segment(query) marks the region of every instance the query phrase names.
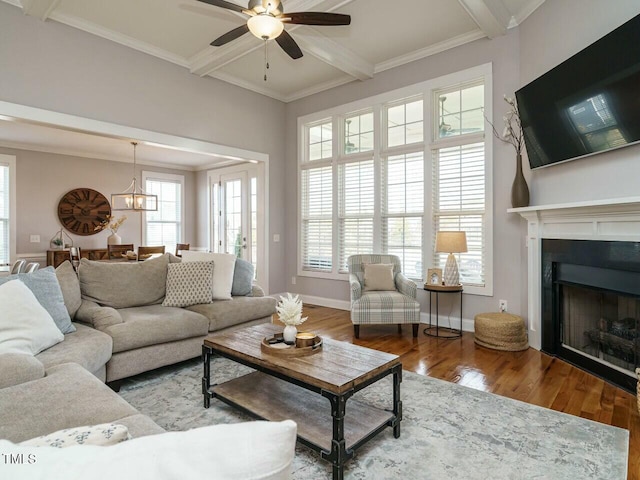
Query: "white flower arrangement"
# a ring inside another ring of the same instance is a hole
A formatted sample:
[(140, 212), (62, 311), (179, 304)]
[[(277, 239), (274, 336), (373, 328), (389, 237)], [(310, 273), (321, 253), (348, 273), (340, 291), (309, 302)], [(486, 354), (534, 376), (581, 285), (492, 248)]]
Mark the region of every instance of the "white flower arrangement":
[(494, 136), (500, 140), (513, 146), (517, 154), (520, 155), (524, 144), (524, 139), (520, 117), (519, 111), (515, 99), (505, 95), (504, 98), (505, 102), (509, 105), (509, 110), (505, 116), (503, 116), (504, 128), (502, 134), (498, 132), (493, 124), (487, 119), (488, 123), (492, 126)]
[(280, 296), (280, 302), (275, 306), (280, 319), (286, 326), (296, 326), (301, 324), (306, 321), (308, 317), (302, 317), (302, 303), (297, 294), (294, 298), (290, 293), (287, 293), (287, 298)]

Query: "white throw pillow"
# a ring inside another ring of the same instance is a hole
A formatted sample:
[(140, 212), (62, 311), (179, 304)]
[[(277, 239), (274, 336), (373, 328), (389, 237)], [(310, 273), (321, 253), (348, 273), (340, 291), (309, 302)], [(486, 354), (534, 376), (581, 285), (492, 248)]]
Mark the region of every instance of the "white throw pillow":
[(231, 299), (231, 295), (236, 256), (231, 254), (202, 252), (187, 250), (182, 252), (182, 262), (207, 261), (214, 261), (212, 296), (212, 300), (226, 300)]
[(62, 341), (64, 336), (56, 325), (52, 317), (38, 301), (32, 291), (21, 280), (12, 280), (0, 286), (0, 353), (18, 353), (34, 355)]
[(280, 422), (250, 422), (226, 425), (214, 425), (183, 432), (171, 432), (137, 438), (108, 447), (90, 446), (74, 446), (66, 448), (44, 447), (31, 447), (16, 445), (6, 440), (0, 440), (0, 453), (17, 461), (0, 465), (3, 477), (15, 480), (49, 480), (53, 478), (63, 478), (67, 480), (114, 480), (139, 480), (144, 479), (165, 480), (208, 478), (219, 480), (289, 480), (296, 442), (296, 424), (290, 420)]
[(183, 262), (179, 263), (170, 263), (168, 267), (166, 289), (166, 295), (162, 305), (170, 307), (187, 307), (193, 305), (211, 303), (212, 295), (212, 282), (214, 267), (214, 262)]
[(21, 446), (66, 448), (73, 446), (84, 445), (107, 446), (116, 444), (131, 438), (127, 427), (119, 424), (106, 423), (97, 425), (76, 427), (62, 430), (21, 442)]

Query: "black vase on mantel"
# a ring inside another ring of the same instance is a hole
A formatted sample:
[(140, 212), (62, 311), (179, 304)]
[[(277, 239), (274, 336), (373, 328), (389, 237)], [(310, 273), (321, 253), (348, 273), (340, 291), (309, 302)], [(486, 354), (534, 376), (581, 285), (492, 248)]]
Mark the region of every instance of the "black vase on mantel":
[(522, 171), (522, 159), (521, 154), (516, 154), (516, 174), (512, 185), (511, 194), (511, 202), (513, 208), (525, 207), (529, 206), (529, 191), (527, 183)]

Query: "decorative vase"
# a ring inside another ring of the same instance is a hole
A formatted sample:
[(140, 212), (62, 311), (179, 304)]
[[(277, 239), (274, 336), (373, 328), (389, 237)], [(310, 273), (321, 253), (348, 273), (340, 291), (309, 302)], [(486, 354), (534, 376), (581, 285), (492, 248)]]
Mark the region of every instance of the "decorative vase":
[(107, 244), (110, 245), (121, 245), (122, 241), (121, 237), (116, 233), (114, 231), (107, 239)]
[(529, 206), (529, 190), (522, 169), (522, 161), (521, 154), (516, 154), (516, 174), (512, 185), (511, 194), (511, 199), (512, 207), (516, 208)]
[(289, 345), (295, 344), (297, 332), (297, 330), (296, 326), (290, 325), (286, 325), (283, 331), (284, 342)]

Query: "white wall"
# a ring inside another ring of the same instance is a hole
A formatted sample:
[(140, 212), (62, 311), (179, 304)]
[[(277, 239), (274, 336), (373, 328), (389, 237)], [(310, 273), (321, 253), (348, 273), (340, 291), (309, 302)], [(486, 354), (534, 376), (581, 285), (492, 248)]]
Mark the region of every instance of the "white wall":
[[(284, 228), (284, 202), (284, 104), (280, 102), (208, 77), (201, 78), (178, 66), (53, 21), (43, 21), (24, 15), (15, 7), (0, 1), (0, 100), (166, 133), (267, 153), (270, 158), (270, 232), (283, 234)], [(284, 243), (270, 245), (270, 286), (273, 291), (284, 291)], [(202, 241), (203, 217), (198, 209), (197, 238)]]
[[(525, 85), (640, 13), (640, 0), (548, 0), (520, 26), (520, 85)], [(640, 175), (640, 146), (637, 145), (525, 173), (530, 180), (532, 205), (558, 203), (594, 199), (602, 199), (638, 195), (638, 179)]]
[[(73, 189), (82, 187), (91, 188), (101, 193), (109, 199), (111, 193), (123, 191), (127, 187), (131, 177), (131, 165), (127, 163), (5, 148), (0, 147), (0, 153), (16, 156), (17, 223), (16, 234), (17, 255), (44, 255), (49, 246), (49, 241), (60, 228), (57, 212), (58, 202), (64, 194)], [(185, 240), (195, 246), (196, 230), (196, 203), (195, 172), (161, 168), (138, 165), (136, 174), (140, 180), (142, 170), (185, 175)], [(142, 231), (141, 214), (128, 212), (126, 220), (118, 232), (124, 243), (133, 243), (136, 247), (141, 245), (141, 235)], [(88, 236), (75, 235), (65, 230), (73, 240), (75, 245), (84, 248), (105, 248), (109, 231), (104, 231)], [(37, 243), (30, 243), (31, 234), (40, 235), (41, 241)], [(126, 212), (114, 212), (118, 217)]]
[[(371, 96), (486, 63), (493, 62), (494, 116), (500, 119), (505, 109), (503, 94), (512, 95), (519, 85), (519, 35), (516, 29), (505, 36), (491, 41), (484, 39), (378, 74), (372, 79), (365, 82), (355, 82), (288, 104), (286, 110), (286, 202), (287, 232), (286, 239), (287, 261), (286, 266), (288, 291), (343, 301), (349, 301), (348, 282), (327, 280), (299, 276), (295, 285), (291, 284), (291, 277), (296, 275), (298, 205), (297, 196), (297, 117)], [(471, 320), (476, 313), (487, 311), (496, 311), (499, 299), (508, 299), (510, 311), (526, 313), (526, 303), (522, 304), (520, 278), (517, 268), (520, 264), (522, 236), (519, 219), (505, 212), (510, 206), (510, 190), (515, 170), (515, 155), (512, 148), (494, 140), (494, 269), (494, 297), (464, 295), (464, 317)], [(423, 291), (418, 291), (423, 313), (428, 310), (428, 299)], [(452, 316), (458, 316), (457, 298)], [(444, 311), (449, 313), (446, 305)]]

